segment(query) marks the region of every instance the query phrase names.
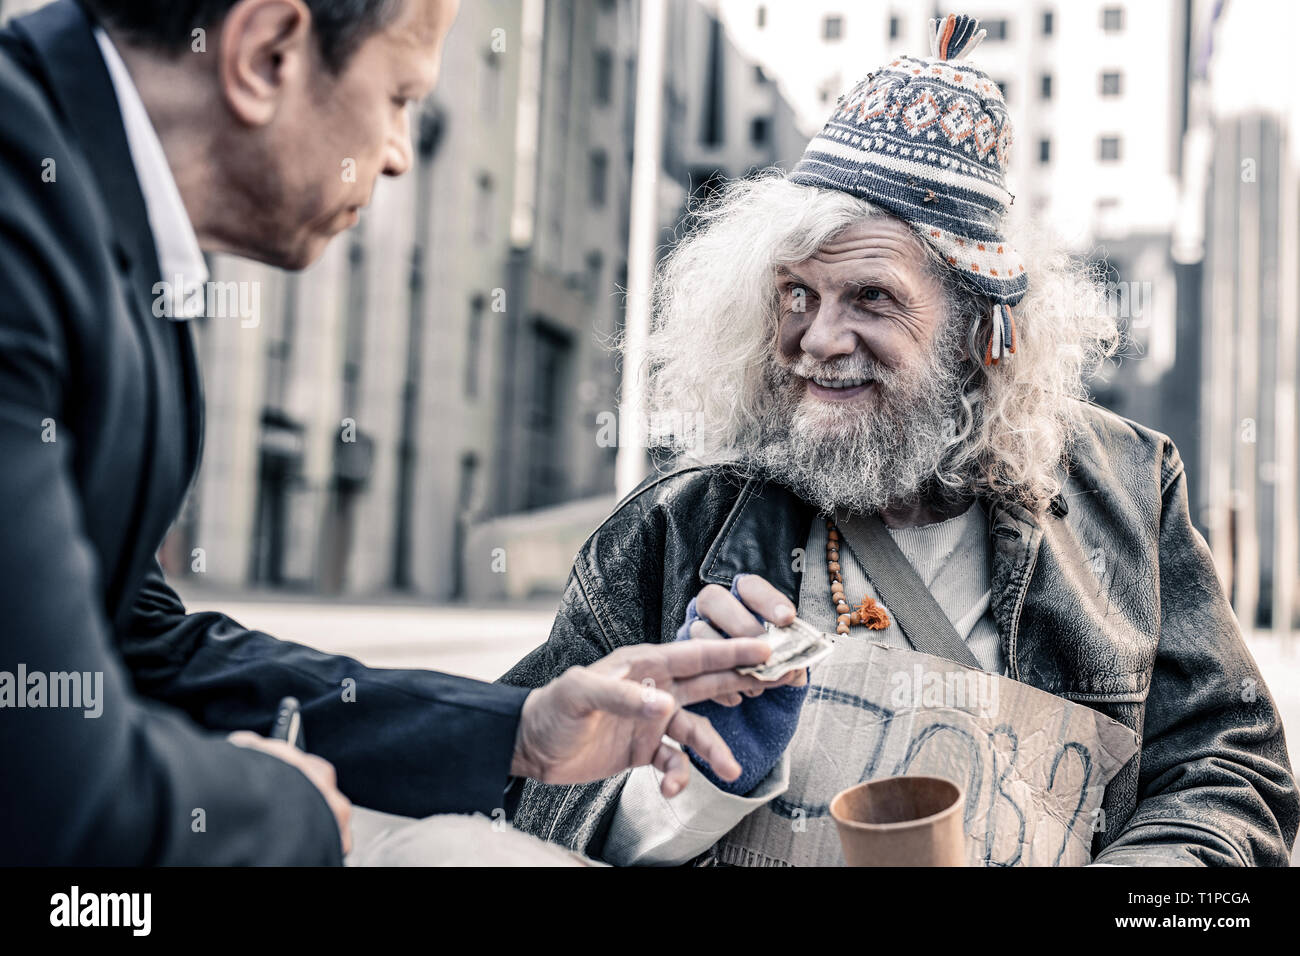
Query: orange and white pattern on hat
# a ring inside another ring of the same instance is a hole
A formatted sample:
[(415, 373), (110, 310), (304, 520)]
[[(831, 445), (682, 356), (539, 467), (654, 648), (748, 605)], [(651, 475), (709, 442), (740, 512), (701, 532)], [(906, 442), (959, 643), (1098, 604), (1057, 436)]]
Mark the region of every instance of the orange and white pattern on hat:
[(956, 235), (933, 226), (917, 227), (923, 238), (939, 251), (952, 268), (973, 275), (1003, 280), (1016, 278), (1026, 272), (1024, 262), (1014, 248), (1006, 241), (979, 241)]

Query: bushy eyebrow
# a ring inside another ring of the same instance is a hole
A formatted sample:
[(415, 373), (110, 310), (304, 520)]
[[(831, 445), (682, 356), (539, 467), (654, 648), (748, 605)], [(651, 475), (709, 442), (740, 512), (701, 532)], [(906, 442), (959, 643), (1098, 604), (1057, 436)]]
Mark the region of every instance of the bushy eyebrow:
[[(838, 284), (839, 289), (859, 293), (868, 289), (877, 288), (887, 291), (892, 284), (890, 278), (885, 276), (880, 276), (875, 278), (865, 279), (849, 279), (841, 280)], [(785, 266), (778, 266), (776, 272), (778, 277), (812, 288), (812, 284), (801, 278)]]

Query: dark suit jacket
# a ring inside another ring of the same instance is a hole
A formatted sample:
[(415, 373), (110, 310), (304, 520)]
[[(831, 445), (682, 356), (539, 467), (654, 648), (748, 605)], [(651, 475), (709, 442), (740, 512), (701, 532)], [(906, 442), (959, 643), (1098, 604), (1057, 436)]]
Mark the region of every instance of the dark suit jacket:
[[(303, 775), (280, 760), (226, 743), (223, 732), (241, 728), (268, 733), (278, 699), (291, 693), (301, 699), (308, 745), (337, 767), (341, 788), (355, 803), (407, 815), (492, 810), (502, 804), (524, 691), (429, 672), (373, 669), (252, 631), (217, 613), (187, 615), (153, 557), (198, 467), (202, 430), (202, 394), (189, 327), (152, 314), (153, 286), (162, 276), (115, 94), (86, 14), (71, 0), (61, 0), (0, 30), (0, 609), (0, 672), (103, 672), (102, 716), (87, 718), (81, 708), (15, 707), (0, 694), (0, 863), (339, 863), (338, 828), (322, 797)], [(355, 682), (354, 700), (343, 699), (348, 678)]]

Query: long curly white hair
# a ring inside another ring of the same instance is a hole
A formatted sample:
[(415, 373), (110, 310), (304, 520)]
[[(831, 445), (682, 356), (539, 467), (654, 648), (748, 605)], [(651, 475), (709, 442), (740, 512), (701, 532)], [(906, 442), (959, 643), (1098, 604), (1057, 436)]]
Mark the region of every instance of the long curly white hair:
[[(764, 373), (774, 348), (779, 312), (776, 269), (803, 261), (848, 226), (884, 212), (848, 194), (790, 183), (778, 169), (731, 183), (689, 213), (685, 235), (661, 264), (652, 293), (653, 322), (643, 367), (634, 370), (644, 391), (652, 441), (686, 459), (744, 468), (766, 399)], [(931, 246), (922, 242), (944, 287), (951, 322), (962, 324), (967, 347), (956, 426), (929, 479), (945, 492), (973, 493), (1016, 502), (1040, 513), (1061, 488), (1058, 469), (1083, 418), (1088, 378), (1120, 344), (1116, 321), (1107, 306), (1097, 267), (1058, 250), (1048, 239), (1031, 231), (1011, 237), (1031, 276), (1027, 295), (1014, 309), (1018, 349), (1011, 359), (986, 368), (980, 360), (990, 304), (967, 287)]]

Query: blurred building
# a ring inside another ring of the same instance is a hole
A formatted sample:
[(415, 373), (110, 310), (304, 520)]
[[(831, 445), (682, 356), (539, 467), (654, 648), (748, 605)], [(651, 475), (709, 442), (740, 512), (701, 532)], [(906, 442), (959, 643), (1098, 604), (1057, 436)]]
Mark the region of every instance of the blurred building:
[(1168, 231), (1175, 209), (1180, 138), (1186, 114), (1184, 64), (1187, 42), (1187, 0), (1152, 0), (1124, 3), (1107, 0), (1072, 0), (1068, 3), (973, 0), (960, 4), (885, 2), (867, 4), (828, 0), (782, 3), (757, 0), (719, 0), (722, 18), (739, 47), (763, 65), (794, 105), (807, 134), (817, 131), (838, 99), (876, 65), (899, 53), (929, 57), (929, 19), (944, 13), (959, 12), (978, 17), (987, 35), (970, 59), (1000, 84), (1017, 134), (1009, 177), (1014, 216), (1047, 224), (1075, 248), (1084, 249), (1098, 237)]
[(415, 164), (406, 177), (380, 182), (358, 228), (333, 243), (323, 260), (299, 276), (222, 256), (213, 261), (213, 280), (261, 290), (257, 321), (214, 316), (200, 320), (196, 331), (207, 391), (207, 429), (204, 462), (185, 517), (170, 543), (169, 573), (195, 572), (205, 583), (296, 588), (329, 593), (365, 593), (394, 589), (447, 596), (461, 587), (453, 557), (466, 517), (486, 493), (481, 467), (492, 455), (496, 417), (493, 353), (501, 348), (504, 275), (512, 201), (521, 4), (510, 0), (483, 0), (465, 6), (446, 47), (439, 91), (414, 118)]
[(1217, 564), (1243, 625), (1284, 629), (1300, 624), (1296, 596), (1300, 589), (1298, 450), (1297, 370), (1300, 358), (1300, 178), (1294, 141), (1278, 115), (1256, 112), (1216, 117), (1213, 128), (1205, 218), (1204, 299), (1207, 306), (1200, 382), (1205, 420), (1205, 485), (1195, 502), (1202, 510)]

